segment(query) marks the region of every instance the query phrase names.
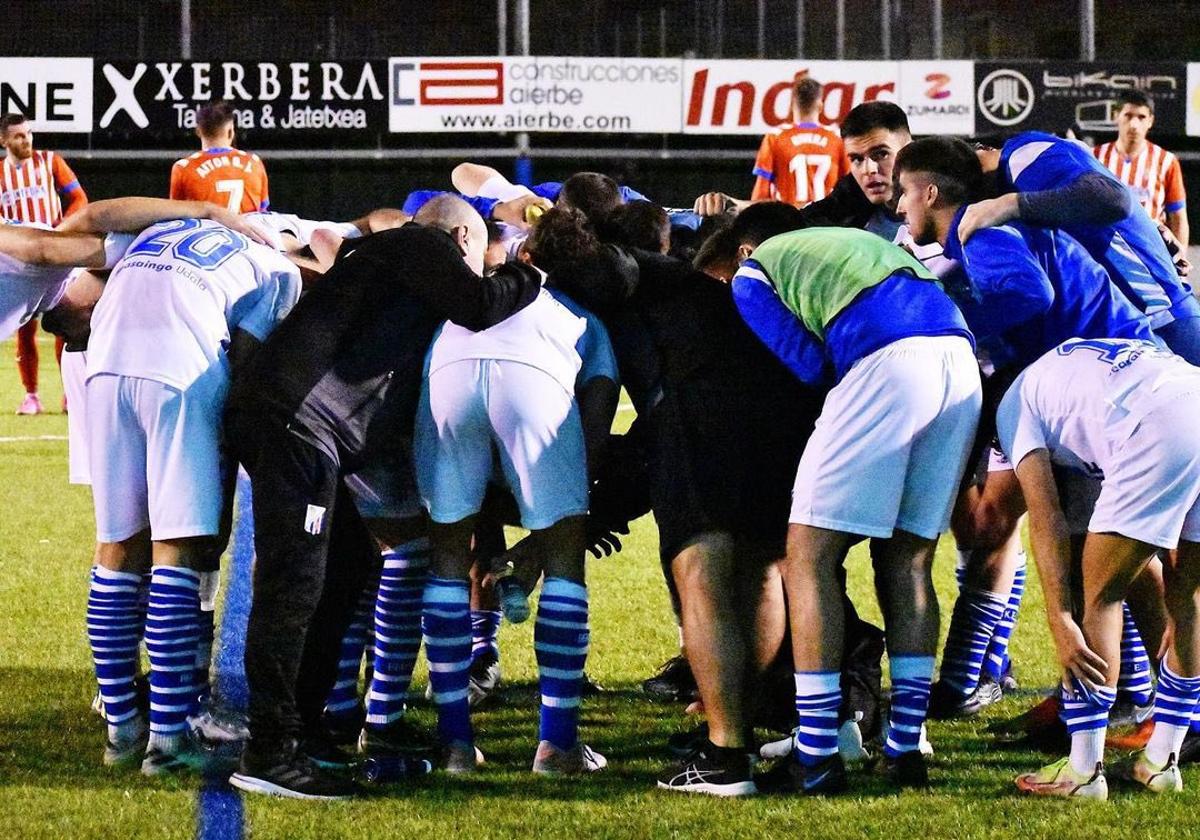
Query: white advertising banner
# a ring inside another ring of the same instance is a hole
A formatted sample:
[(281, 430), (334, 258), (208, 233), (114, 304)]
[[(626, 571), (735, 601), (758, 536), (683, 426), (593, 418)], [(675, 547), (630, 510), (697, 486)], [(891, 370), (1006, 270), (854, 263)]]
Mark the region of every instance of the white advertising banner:
[(678, 133), (680, 125), (681, 60), (675, 59), (550, 57), (457, 57), (449, 58), (389, 58), (389, 131), (394, 132), (531, 132)]
[(1191, 136), (1200, 136), (1200, 63), (1188, 63), (1187, 69), (1186, 133)]
[(820, 80), (825, 88), (822, 123), (836, 125), (858, 103), (878, 99), (896, 101), (898, 62), (870, 61), (717, 60), (683, 60), (684, 91), (682, 132), (686, 133), (727, 135), (732, 134), (762, 135), (775, 126), (787, 123), (790, 118), (792, 87), (797, 78), (808, 75)]
[(903, 61), (899, 64), (899, 79), (897, 99), (907, 116), (913, 134), (946, 134), (969, 135), (975, 132), (975, 94), (974, 61)]
[(36, 131), (72, 133), (90, 133), (93, 126), (93, 62), (91, 58), (68, 58), (32, 57), (28, 58), (0, 58), (0, 113), (23, 113), (29, 120)]

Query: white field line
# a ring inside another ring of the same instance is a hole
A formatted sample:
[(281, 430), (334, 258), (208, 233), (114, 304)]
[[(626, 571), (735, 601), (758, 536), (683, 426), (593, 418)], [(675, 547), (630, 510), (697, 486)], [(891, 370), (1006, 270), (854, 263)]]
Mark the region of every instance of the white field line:
[(44, 441), (65, 441), (69, 439), (64, 435), (37, 435), (35, 436), (6, 436), (0, 437), (0, 443), (14, 443)]

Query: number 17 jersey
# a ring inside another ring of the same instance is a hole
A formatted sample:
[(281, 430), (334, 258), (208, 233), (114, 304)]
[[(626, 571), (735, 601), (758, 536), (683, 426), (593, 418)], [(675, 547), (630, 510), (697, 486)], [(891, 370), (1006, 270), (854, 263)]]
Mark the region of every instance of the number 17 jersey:
[(228, 375), (224, 353), (234, 329), (240, 329), (263, 341), (299, 298), (301, 281), (298, 269), (282, 255), (214, 222), (189, 219), (161, 223), (147, 229), (140, 235), (113, 270), (92, 315), (87, 375), (112, 374), (148, 379), (185, 390), (203, 375)]
[(803, 123), (792, 126), (778, 128), (764, 137), (757, 156), (753, 172), (757, 176), (751, 199), (756, 200), (776, 200), (802, 207), (827, 196), (839, 178), (849, 172), (841, 138), (834, 132), (814, 123)]

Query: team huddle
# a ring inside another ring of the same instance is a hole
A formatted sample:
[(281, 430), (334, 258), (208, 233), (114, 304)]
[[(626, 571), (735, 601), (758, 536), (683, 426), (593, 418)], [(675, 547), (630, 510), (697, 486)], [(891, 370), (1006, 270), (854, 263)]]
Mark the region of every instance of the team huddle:
[[(998, 701), (1017, 681), (1007, 651), (1026, 581), (1019, 522), (1027, 521), (1063, 682), (1049, 703), (1070, 742), (1069, 756), (1015, 780), (1027, 794), (1106, 798), (1105, 736), (1115, 706), (1148, 723), (1137, 749), (1106, 772), (1159, 793), (1183, 788), (1179, 765), (1200, 750), (1191, 726), (1200, 702), (1200, 439), (1186, 433), (1200, 413), (1200, 311), (1177, 240), (1088, 149), (1070, 139), (1029, 131), (993, 147), (940, 136), (914, 140), (897, 105), (870, 101), (851, 110), (837, 135), (819, 126), (820, 84), (797, 82), (791, 127), (763, 141), (751, 200), (707, 193), (689, 210), (667, 210), (597, 172), (527, 189), (474, 162), (452, 171), (455, 193), (429, 190), (349, 223), (317, 222), (266, 210), (266, 191), (228, 203), (130, 198), (91, 203), (54, 229), (0, 225), (0, 313), (6, 337), (36, 316), (64, 342), (73, 480), (92, 484), (98, 538), (85, 619), (107, 732), (103, 763), (153, 775), (228, 765), (230, 784), (247, 792), (311, 799), (346, 799), (358, 790), (348, 770), (362, 760), (379, 773), (475, 773), (486, 757), (471, 714), (500, 681), (499, 622), (527, 620), (530, 594), (540, 586), (533, 635), (541, 706), (530, 766), (537, 775), (587, 775), (609, 764), (579, 733), (591, 629), (585, 555), (617, 552), (632, 520), (651, 511), (681, 640), (680, 661), (707, 722), (671, 741), (679, 760), (658, 777), (659, 789), (725, 796), (838, 793), (849, 788), (848, 768), (868, 767), (899, 787), (928, 787), (929, 719), (967, 717)], [(250, 479), (254, 527), (253, 601), (244, 646), (250, 708), (244, 721), (226, 710), (209, 677), (219, 577), (239, 466)], [(931, 571), (938, 539), (950, 529), (959, 548), (959, 589), (935, 682), (941, 619)], [(885, 632), (860, 620), (846, 590), (845, 557), (867, 539)], [(407, 720), (410, 680), (424, 649), (437, 732)], [(838, 162), (786, 188), (787, 152), (806, 143)], [(892, 691), (885, 708), (855, 688), (878, 662), (885, 644)], [(622, 388), (637, 415), (626, 434), (610, 434)], [(530, 536), (507, 547), (503, 526), (520, 525)], [(755, 730), (776, 729), (782, 739), (760, 745)]]

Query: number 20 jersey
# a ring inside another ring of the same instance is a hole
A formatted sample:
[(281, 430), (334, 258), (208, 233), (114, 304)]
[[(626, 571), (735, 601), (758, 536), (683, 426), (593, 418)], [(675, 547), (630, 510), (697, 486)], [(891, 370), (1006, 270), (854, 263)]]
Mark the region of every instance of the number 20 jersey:
[(298, 269), (282, 255), (213, 222), (190, 219), (160, 223), (143, 231), (111, 273), (104, 293), (93, 311), (89, 344), (88, 375), (113, 374), (153, 380), (184, 390), (204, 374), (228, 375), (224, 352), (235, 329), (242, 329), (262, 341), (296, 303), (302, 286)]

